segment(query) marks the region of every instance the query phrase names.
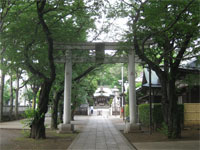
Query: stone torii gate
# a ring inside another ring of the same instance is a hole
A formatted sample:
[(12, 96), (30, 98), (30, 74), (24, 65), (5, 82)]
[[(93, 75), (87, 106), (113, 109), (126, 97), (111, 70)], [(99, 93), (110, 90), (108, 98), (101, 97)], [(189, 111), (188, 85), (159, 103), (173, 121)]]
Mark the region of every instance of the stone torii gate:
[[(65, 56), (56, 60), (56, 62), (63, 63), (65, 63), (65, 71), (64, 92), (64, 107), (63, 124), (59, 124), (59, 131), (62, 132), (68, 132), (73, 130), (73, 127), (71, 123), (71, 97), (72, 75), (72, 62), (81, 63), (94, 63), (99, 62), (107, 64), (112, 63), (128, 63), (128, 71), (129, 93), (129, 106), (130, 122), (128, 126), (128, 131), (138, 128), (137, 123), (136, 91), (135, 88), (135, 63), (141, 63), (141, 62), (135, 55), (135, 53), (133, 47), (128, 46), (123, 43), (124, 44), (122, 44), (115, 42), (109, 42), (97, 43), (87, 42), (85, 43), (72, 43), (68, 44), (64, 43), (54, 43), (54, 49), (60, 50), (64, 50), (65, 52)], [(128, 57), (105, 57), (105, 50), (129, 50), (129, 52)], [(73, 57), (72, 52), (72, 51), (76, 51), (74, 50), (95, 50), (95, 56), (81, 57)]]

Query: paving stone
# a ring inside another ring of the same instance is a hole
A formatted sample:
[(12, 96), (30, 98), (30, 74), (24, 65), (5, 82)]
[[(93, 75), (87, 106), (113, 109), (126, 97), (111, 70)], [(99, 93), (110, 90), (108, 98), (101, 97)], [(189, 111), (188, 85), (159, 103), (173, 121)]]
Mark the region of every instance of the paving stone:
[(89, 119), (88, 123), (85, 126), (77, 137), (69, 148), (71, 150), (79, 149), (96, 150), (132, 150), (134, 149), (127, 140), (125, 140), (116, 128), (112, 125), (111, 120), (110, 122), (108, 118), (97, 117), (91, 116), (93, 117), (88, 117)]

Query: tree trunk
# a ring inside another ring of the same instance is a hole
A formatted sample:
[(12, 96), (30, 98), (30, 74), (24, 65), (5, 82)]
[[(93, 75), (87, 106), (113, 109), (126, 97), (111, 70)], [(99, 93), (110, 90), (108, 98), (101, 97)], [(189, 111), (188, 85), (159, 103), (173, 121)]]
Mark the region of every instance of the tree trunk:
[(54, 96), (52, 108), (53, 107), (52, 109), (54, 111), (52, 112), (51, 127), (53, 129), (57, 129), (58, 119), (58, 107), (59, 101), (63, 93), (63, 89), (62, 91), (56, 92)]
[(1, 77), (0, 86), (0, 122), (3, 121), (3, 107), (4, 103), (3, 105), (3, 99), (4, 87), (4, 83), (5, 75), (3, 71), (1, 69), (0, 79)]
[(18, 105), (19, 91), (19, 79), (18, 70), (17, 73), (17, 78), (16, 89), (16, 93), (15, 106), (15, 118), (18, 119)]
[(10, 117), (12, 117), (13, 111), (13, 87), (12, 74), (10, 77)]
[(162, 101), (163, 115), (165, 123), (168, 127), (168, 138), (180, 138), (181, 136), (181, 129), (180, 114), (178, 111), (177, 99), (176, 92), (175, 79), (175, 75), (172, 73), (170, 73), (168, 77), (169, 78), (163, 79), (161, 80), (162, 88), (162, 94), (163, 96)]
[(63, 101), (59, 101), (59, 108), (58, 106), (59, 110), (59, 122), (62, 123), (63, 123)]
[(75, 109), (72, 109), (71, 112), (71, 120), (74, 121)]
[(74, 100), (75, 98), (75, 100), (72, 107), (71, 108), (71, 120), (74, 121), (74, 119), (75, 111), (77, 107), (76, 96), (75, 96)]
[(34, 95), (33, 98), (34, 96), (33, 101), (33, 106), (32, 106), (35, 111), (36, 107), (36, 100), (38, 91), (40, 86), (37, 85), (37, 83), (34, 83), (31, 87)]
[(36, 107), (36, 103), (37, 93), (34, 93), (33, 104), (33, 108), (35, 111)]
[(34, 119), (30, 127), (31, 127), (31, 131), (30, 136), (32, 138), (39, 139), (43, 138), (42, 139), (46, 138), (45, 128), (44, 123), (45, 119), (45, 115), (48, 109), (49, 95), (52, 84), (53, 81), (52, 81), (46, 80), (48, 81), (44, 81), (41, 87), (39, 98), (39, 102), (38, 106), (39, 110), (37, 111), (36, 112), (36, 116), (35, 114)]
[(45, 128), (44, 124), (45, 116), (40, 114), (39, 112), (37, 115), (37, 117), (35, 116), (34, 120), (31, 125), (30, 128), (31, 126), (30, 138), (39, 139), (44, 138), (42, 139), (46, 138)]
[(171, 79), (169, 82), (169, 103), (170, 101), (169, 105), (168, 124), (168, 138), (180, 138), (181, 136), (181, 130), (180, 113), (178, 111), (178, 106), (177, 102), (178, 98), (177, 98), (176, 94), (175, 79)]
[[(46, 113), (48, 109), (49, 95), (53, 81), (54, 81), (56, 76), (55, 69), (53, 54), (53, 40), (51, 36), (51, 32), (50, 32), (48, 27), (43, 17), (44, 13), (44, 9), (46, 4), (46, 0), (42, 0), (44, 1), (36, 1), (38, 18), (42, 26), (44, 32), (46, 36), (46, 38), (48, 45), (48, 59), (50, 71), (50, 76), (48, 77), (46, 76), (38, 70), (35, 70), (33, 66), (29, 63), (27, 53), (25, 53), (27, 59), (26, 61), (28, 64), (30, 70), (33, 74), (37, 75), (42, 78), (44, 79), (43, 83), (41, 87), (39, 98), (38, 110), (37, 111), (33, 121), (31, 125), (31, 132), (30, 137), (33, 138), (39, 139), (42, 138), (46, 138), (45, 128), (44, 124), (45, 118), (45, 113)], [(33, 44), (31, 43), (27, 46), (31, 46)], [(27, 47), (27, 51), (28, 49), (30, 47)]]

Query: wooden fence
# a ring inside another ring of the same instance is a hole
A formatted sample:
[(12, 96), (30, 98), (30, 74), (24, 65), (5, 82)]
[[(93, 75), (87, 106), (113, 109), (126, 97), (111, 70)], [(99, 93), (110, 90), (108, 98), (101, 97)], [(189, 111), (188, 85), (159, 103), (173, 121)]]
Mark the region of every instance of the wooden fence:
[(192, 127), (196, 126), (200, 126), (200, 103), (185, 103), (184, 106), (184, 126), (194, 126)]

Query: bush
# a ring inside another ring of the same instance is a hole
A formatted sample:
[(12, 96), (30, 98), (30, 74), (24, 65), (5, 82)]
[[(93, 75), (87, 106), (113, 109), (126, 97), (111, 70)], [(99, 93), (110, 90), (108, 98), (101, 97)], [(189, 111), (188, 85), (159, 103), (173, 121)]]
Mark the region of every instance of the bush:
[(140, 104), (138, 108), (139, 110), (139, 120), (142, 125), (147, 126), (149, 125), (149, 104), (141, 104), (141, 106)]
[(125, 106), (125, 117), (129, 117), (129, 105), (127, 103)]
[(34, 109), (30, 108), (26, 109), (28, 110), (25, 110), (24, 116), (26, 119), (21, 121), (21, 122), (24, 126), (25, 127), (30, 127), (30, 125), (31, 125), (34, 118), (35, 114), (36, 113)]
[[(162, 113), (162, 105), (159, 103), (155, 103), (153, 104), (152, 113), (152, 122), (156, 127), (156, 128), (160, 126), (161, 126), (164, 121), (164, 119)], [(141, 124), (145, 126), (149, 126), (149, 120), (150, 118), (149, 113), (150, 107), (149, 109), (149, 104), (140, 104), (139, 107), (139, 120)], [(178, 104), (178, 110), (180, 117), (181, 122), (183, 125), (184, 117), (184, 105), (180, 104), (179, 106)]]
[(44, 114), (40, 115), (39, 116), (39, 111), (37, 109), (35, 110), (31, 108), (30, 108), (26, 110), (25, 109), (24, 117), (27, 119), (21, 121), (23, 122), (21, 122), (24, 126), (25, 127), (30, 127), (30, 126), (32, 123), (34, 119), (38, 119), (37, 120), (44, 116)]

